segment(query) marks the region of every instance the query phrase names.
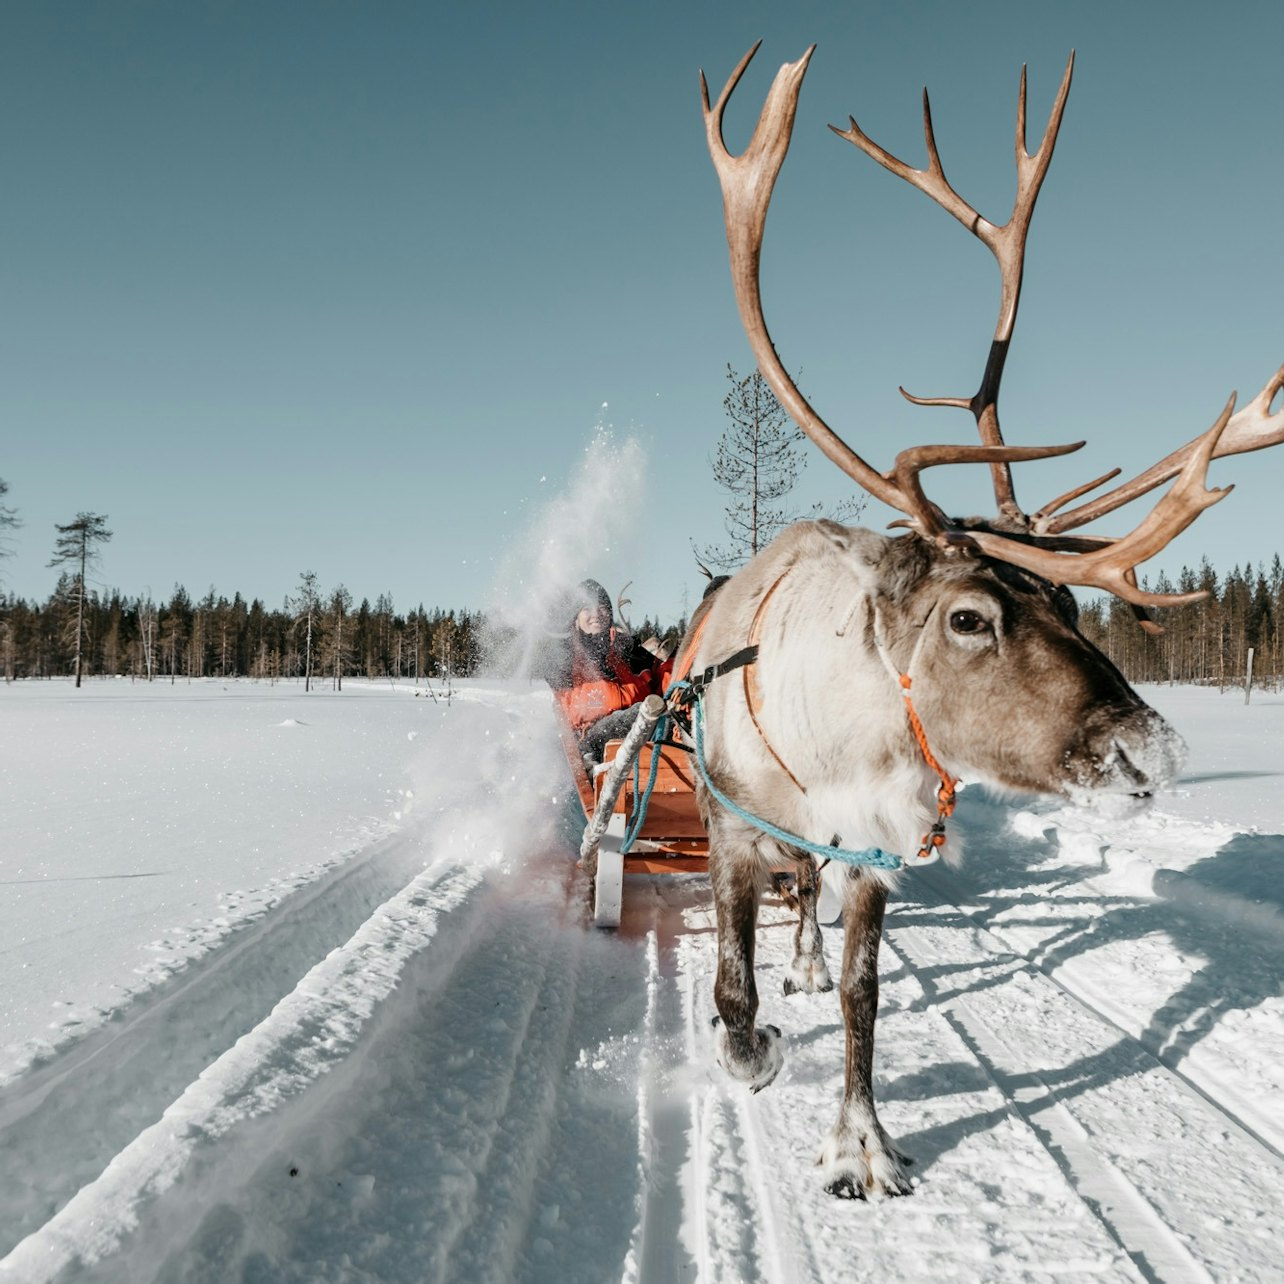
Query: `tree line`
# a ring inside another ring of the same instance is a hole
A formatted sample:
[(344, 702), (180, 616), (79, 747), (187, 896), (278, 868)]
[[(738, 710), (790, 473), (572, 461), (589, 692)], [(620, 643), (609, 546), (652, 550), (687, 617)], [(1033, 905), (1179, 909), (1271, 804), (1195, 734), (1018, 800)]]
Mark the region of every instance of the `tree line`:
[[(0, 668), (6, 680), (74, 676), (78, 688), (84, 674), (140, 678), (243, 677), (264, 678), (303, 677), (306, 686), (323, 679), (340, 689), (344, 676), (422, 678), (470, 675), (478, 668), (484, 619), (479, 613), (418, 609), (398, 615), (388, 594), (354, 608), (352, 594), (342, 585), (323, 595), (315, 571), (302, 572), (297, 590), (274, 610), (258, 599), (248, 603), (238, 591), (230, 600), (213, 590), (197, 602), (178, 584), (168, 602), (158, 604), (149, 596), (129, 598), (116, 589), (103, 594), (91, 588), (87, 572), (99, 562), (100, 546), (112, 540), (105, 515), (81, 511), (71, 523), (55, 525), (58, 535), (49, 567), (65, 567), (49, 599), (42, 604), (0, 594)], [(21, 525), (16, 510), (0, 503), (0, 559), (8, 555), (7, 533)], [(0, 500), (8, 494), (8, 484), (0, 478)]]
[[(302, 678), (307, 686), (323, 679), (340, 688), (344, 677), (421, 679), (475, 674), (484, 659), (493, 662), (509, 650), (508, 637), (479, 612), (419, 608), (399, 615), (387, 593), (356, 606), (344, 585), (323, 594), (314, 571), (302, 572), (297, 590), (275, 609), (236, 593), (230, 600), (212, 590), (197, 602), (178, 584), (168, 602), (90, 589), (86, 573), (111, 535), (103, 515), (81, 512), (73, 522), (59, 526), (51, 567), (65, 567), (48, 601), (39, 604), (0, 594), (0, 668), (6, 680), (91, 675), (126, 676), (147, 679), (189, 677)], [(1196, 571), (1183, 567), (1175, 584), (1162, 572), (1150, 587), (1155, 593), (1205, 592), (1203, 601), (1151, 610), (1161, 634), (1141, 629), (1133, 609), (1117, 598), (1101, 598), (1080, 607), (1081, 631), (1114, 661), (1130, 681), (1237, 685), (1243, 682), (1251, 649), (1255, 681), (1277, 688), (1284, 679), (1284, 565), (1278, 552), (1269, 564), (1237, 566), (1220, 577), (1205, 557)], [(686, 621), (673, 626), (646, 619), (637, 634), (677, 643)], [(18, 525), (16, 511), (0, 504), (0, 557), (5, 553), (3, 535)], [(734, 394), (744, 393), (746, 383), (729, 370)], [(0, 479), (0, 500), (9, 489)]]
[[(0, 595), (0, 665), (6, 680), (71, 676), (75, 673), (78, 638), (82, 673), (156, 680), (196, 677), (294, 678), (340, 687), (344, 677), (423, 679), (469, 676), (504, 651), (503, 640), (482, 612), (418, 608), (400, 614), (387, 593), (357, 604), (343, 585), (323, 594), (312, 571), (302, 574), (298, 589), (278, 607), (209, 592), (199, 601), (178, 585), (167, 601), (80, 589), (79, 574), (64, 572), (44, 604)], [(1101, 598), (1080, 606), (1080, 629), (1134, 682), (1171, 682), (1234, 686), (1243, 683), (1249, 647), (1254, 649), (1254, 681), (1267, 686), (1284, 685), (1284, 564), (1278, 554), (1269, 565), (1237, 567), (1220, 577), (1205, 558), (1197, 572), (1184, 567), (1175, 584), (1162, 573), (1150, 587), (1157, 593), (1207, 591), (1205, 601), (1150, 611), (1164, 632), (1156, 636), (1141, 629), (1130, 606), (1116, 598)], [(638, 633), (676, 640), (680, 629), (647, 618)]]
[(1253, 651), (1254, 682), (1277, 688), (1284, 679), (1284, 566), (1278, 553), (1269, 564), (1238, 566), (1220, 577), (1205, 557), (1197, 571), (1183, 568), (1175, 584), (1163, 573), (1147, 589), (1161, 593), (1204, 591), (1209, 595), (1197, 603), (1153, 609), (1150, 613), (1164, 631), (1156, 636), (1140, 628), (1131, 607), (1117, 598), (1101, 598), (1081, 608), (1080, 626), (1085, 635), (1109, 656), (1131, 682), (1199, 683), (1223, 687), (1243, 684), (1250, 647)]
[(388, 593), (356, 605), (343, 585), (323, 595), (312, 572), (305, 572), (299, 591), (274, 609), (236, 593), (230, 599), (211, 590), (197, 601), (179, 584), (167, 601), (158, 603), (147, 596), (128, 597), (117, 590), (79, 592), (76, 574), (63, 573), (45, 603), (0, 596), (0, 665), (6, 679), (63, 677), (76, 673), (77, 651), (85, 676), (126, 676), (147, 681), (199, 677), (301, 678), (310, 685), (323, 681), (338, 688), (345, 677), (424, 679), (471, 675), (481, 660), (484, 619), (481, 613), (440, 609), (397, 612)]

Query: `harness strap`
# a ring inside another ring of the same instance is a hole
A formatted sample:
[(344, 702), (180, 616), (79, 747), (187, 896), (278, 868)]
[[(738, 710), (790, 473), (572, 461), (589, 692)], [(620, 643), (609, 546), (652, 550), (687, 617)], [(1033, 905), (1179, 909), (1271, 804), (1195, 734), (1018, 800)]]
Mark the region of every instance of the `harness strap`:
[(753, 643), (742, 648), (725, 659), (709, 666), (691, 681), (692, 690), (701, 691), (719, 676), (742, 667), (747, 671), (757, 662), (759, 650), (757, 644)]
[(882, 637), (881, 620), (875, 606), (874, 611), (874, 639), (876, 648), (886, 668), (901, 689), (910, 727), (926, 764), (938, 775), (941, 783), (937, 791), (937, 820), (922, 840), (916, 858), (925, 861), (932, 860), (946, 840), (945, 821), (952, 816), (955, 808), (957, 780), (947, 773), (932, 753), (922, 723), (911, 698), (912, 678), (910, 671), (915, 667), (927, 635), (927, 623), (932, 613), (925, 619), (906, 671), (898, 672), (885, 647)]
[(804, 850), (811, 854), (855, 866), (866, 866), (896, 871), (902, 868), (900, 857), (876, 847), (856, 851), (839, 848), (836, 843), (818, 844), (791, 833), (748, 811), (736, 803), (716, 786), (710, 777), (705, 760), (703, 739), (702, 696), (697, 694), (693, 702), (693, 720), (696, 763), (706, 786), (715, 799), (728, 811), (770, 836), (790, 846)]
[[(743, 688), (747, 711), (763, 743), (777, 764), (804, 796), (808, 791), (784, 761), (764, 731), (758, 717), (758, 710), (761, 706), (761, 692), (755, 666), (745, 667), (743, 678)], [(778, 577), (765, 594), (756, 611), (749, 630), (749, 639), (756, 653), (761, 624), (768, 605), (777, 589), (792, 569), (792, 564)]]

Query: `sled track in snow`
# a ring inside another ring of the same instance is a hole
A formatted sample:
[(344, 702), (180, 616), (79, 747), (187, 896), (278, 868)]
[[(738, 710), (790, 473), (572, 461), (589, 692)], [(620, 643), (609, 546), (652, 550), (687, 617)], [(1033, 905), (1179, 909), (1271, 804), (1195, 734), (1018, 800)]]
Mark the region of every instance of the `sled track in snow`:
[[(927, 893), (914, 904), (899, 904), (887, 919), (886, 951), (916, 976), (927, 1000), (950, 1023), (1014, 1113), (1033, 1130), (1099, 1223), (1147, 1280), (1270, 1279), (1276, 1265), (1264, 1261), (1260, 1277), (1243, 1275), (1243, 1236), (1260, 1231), (1251, 1215), (1269, 1189), (1275, 1201), (1284, 1200), (1284, 1167), (1275, 1148), (1220, 1101), (1221, 1088), (1184, 1075), (1164, 1062), (1088, 993), (1039, 967), (952, 899), (949, 872), (934, 870), (914, 885)], [(1237, 1215), (1218, 1215), (1207, 1206), (1210, 1192)], [(970, 975), (971, 981), (955, 987), (949, 978)], [(938, 923), (943, 910), (953, 925)]]
[[(561, 870), (524, 886), (520, 900), (484, 890), (472, 915), (445, 914), (433, 945), (408, 961), (398, 984), (349, 1056), (309, 1092), (210, 1152), (181, 1197), (155, 1209), (113, 1265), (138, 1279), (315, 1281), (359, 1278), (395, 1281), (502, 1281), (550, 1278), (597, 1280), (619, 1275), (636, 1221), (638, 1125), (630, 1104), (646, 988), (635, 944), (585, 928), (578, 899), (568, 905), (565, 882), (571, 861), (560, 855)], [(586, 1039), (595, 1046), (591, 1067), (583, 1052)], [(571, 1272), (548, 1264), (574, 1262)], [(166, 1233), (176, 1219), (182, 1234)]]
[[(377, 842), (340, 867), (294, 893), (272, 911), (234, 933), (227, 941), (124, 1009), (108, 1023), (12, 1083), (0, 1095), (0, 1143), (9, 1161), (0, 1172), (0, 1257), (48, 1218), (165, 1110), (203, 1070), (263, 1020), (316, 963), (344, 941), (422, 865), (415, 837), (402, 833)], [(50, 1154), (50, 1137), (67, 1137), (67, 1153)]]
[[(293, 987), (231, 1045), (147, 1085), (153, 1118), (119, 1127), (96, 1150), (93, 1173), (63, 1183), (58, 1211), (39, 1209), (30, 1233), (0, 1265), (0, 1279), (207, 1280), (538, 1280), (552, 1260), (575, 1264), (558, 1278), (593, 1280), (617, 1276), (637, 1239), (641, 1141), (636, 1102), (648, 986), (644, 948), (585, 927), (581, 894), (567, 895), (573, 862), (560, 850), (550, 861), (528, 860), (515, 890), (503, 878), (488, 886), (480, 868), (444, 863), (409, 877), (363, 918), (346, 938), (322, 931), (313, 954), (283, 945), (301, 926), (261, 924), (241, 945), (249, 958), (273, 945), (295, 956)], [(135, 1013), (115, 1039), (12, 1104), (12, 1126), (33, 1128), (58, 1091), (93, 1090), (94, 1065), (110, 1065), (126, 1096), (127, 1064), (165, 1046), (151, 1026), (169, 1020), (181, 1036), (200, 1018), (200, 987), (227, 990), (241, 967), (230, 948), (194, 976), (172, 1015)], [(313, 901), (350, 900), (351, 889), (338, 880)], [(38, 1158), (48, 1188), (58, 1165)]]
[[(842, 1080), (842, 1030), (836, 994), (782, 998), (779, 981), (790, 950), (789, 916), (765, 905), (756, 966), (763, 1020), (784, 1027), (787, 1067), (775, 1084), (756, 1097), (726, 1081), (714, 1064), (712, 912), (695, 893), (685, 899), (687, 929), (675, 944), (677, 976), (659, 987), (651, 1024), (655, 1061), (641, 1105), (647, 1165), (639, 1267), (625, 1278), (836, 1281), (885, 1275), (915, 1244), (924, 1275), (1023, 1280), (1054, 1270), (1070, 1277), (1168, 1281), (1271, 1280), (1279, 1237), (1266, 1210), (1284, 1200), (1284, 1165), (1225, 1109), (1165, 1066), (1099, 1010), (1018, 956), (931, 885), (913, 884), (921, 899), (898, 903), (888, 917), (883, 967), (885, 1011), (876, 1061), (884, 1121), (917, 1160), (912, 1198), (857, 1205), (825, 1197), (811, 1158), (837, 1110)], [(830, 929), (825, 950), (836, 966), (842, 933)], [(1004, 1244), (996, 1223), (1031, 1227)]]
[[(287, 901), (65, 1054), (14, 1083), (0, 1102), (6, 1158), (5, 1239), (0, 1278), (46, 1279), (80, 1258), (86, 1238), (97, 1253), (110, 1254), (134, 1226), (140, 1209), (167, 1189), (179, 1169), (213, 1137), (289, 1098), (348, 1053), (381, 994), (396, 984), (398, 962), (435, 934), (438, 920), (453, 912), (451, 931), (464, 932), (476, 914), (468, 906), (481, 880), (480, 872), (448, 868), (425, 872), (413, 832), (387, 839)], [(114, 1262), (103, 1278), (143, 1278)]]
[(972, 925), (985, 938), (989, 938), (991, 952), (1019, 958), (1125, 1038), (1134, 1041), (1186, 1089), (1202, 1098), (1227, 1124), (1261, 1147), (1271, 1160), (1284, 1164), (1284, 1152), (1279, 1143), (1279, 1131), (1269, 1135), (1270, 1121), (1261, 1119), (1251, 1102), (1231, 1083), (1213, 1082), (1199, 1070), (1198, 1065), (1188, 1066), (1167, 1053), (1160, 1038), (1141, 1028), (1110, 1001), (1110, 995), (1042, 965), (1043, 950), (1024, 949), (1004, 931), (1002, 924), (987, 923), (962, 905), (947, 871), (931, 870), (924, 881), (939, 898), (940, 907)]
[[(757, 1097), (729, 1082), (714, 1063), (712, 899), (704, 879), (638, 881), (619, 934), (589, 929), (567, 852), (491, 884), (450, 858), (425, 870), (412, 834), (386, 841), (281, 906), (71, 1054), (20, 1080), (1, 1103), (7, 1136), (23, 1137), (40, 1182), (24, 1209), (36, 1232), (0, 1264), (0, 1279), (339, 1281), (747, 1280), (815, 1283), (903, 1274), (1019, 1281), (1049, 1272), (1097, 1280), (1269, 1280), (1277, 1237), (1269, 1210), (1284, 1202), (1284, 1165), (1093, 1006), (1021, 957), (951, 900), (947, 884), (915, 881), (887, 917), (877, 1088), (886, 1126), (918, 1160), (914, 1197), (861, 1205), (825, 1197), (812, 1159), (841, 1095), (843, 1032), (836, 994), (781, 996), (780, 981), (792, 940), (791, 915), (765, 904), (757, 969), (763, 1019), (785, 1030), (786, 1071)], [(53, 1131), (95, 1151), (68, 1178), (34, 1148), (40, 1122), (81, 1093), (89, 1098), (71, 1127)], [(1262, 1241), (1261, 1272), (1244, 1271), (1244, 1243)], [(836, 974), (842, 933), (826, 931), (826, 951)]]

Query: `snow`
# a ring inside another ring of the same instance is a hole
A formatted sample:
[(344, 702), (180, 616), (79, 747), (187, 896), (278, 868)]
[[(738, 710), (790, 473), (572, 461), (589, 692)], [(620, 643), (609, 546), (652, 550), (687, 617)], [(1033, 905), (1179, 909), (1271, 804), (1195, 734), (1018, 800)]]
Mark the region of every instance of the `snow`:
[[(906, 876), (887, 917), (875, 1077), (882, 1122), (915, 1161), (912, 1197), (864, 1205), (825, 1197), (813, 1162), (841, 1095), (844, 1033), (836, 994), (782, 996), (792, 919), (774, 899), (763, 903), (757, 964), (763, 1019), (782, 1029), (785, 1067), (761, 1095), (729, 1082), (714, 1063), (712, 902), (704, 877), (629, 878), (618, 932), (588, 927), (574, 800), (545, 691), (527, 683), (462, 682), (448, 706), (408, 684), (347, 683), (343, 692), (244, 682), (144, 683), (15, 683), (0, 694), (0, 1280), (845, 1280), (855, 1278), (1266, 1280), (1284, 1279), (1284, 953), (1283, 697), (1162, 686), (1142, 690), (1191, 746), (1185, 773), (1148, 815), (1110, 820), (1059, 804), (962, 791), (956, 820), (969, 856)], [(836, 972), (843, 932), (825, 928), (827, 958)]]

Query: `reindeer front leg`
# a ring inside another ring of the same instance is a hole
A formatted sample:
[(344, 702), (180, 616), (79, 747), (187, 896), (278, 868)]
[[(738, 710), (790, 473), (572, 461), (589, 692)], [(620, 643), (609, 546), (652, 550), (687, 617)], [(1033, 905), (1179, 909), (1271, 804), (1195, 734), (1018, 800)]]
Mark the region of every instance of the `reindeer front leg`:
[(798, 922), (794, 939), (794, 956), (785, 974), (783, 989), (785, 994), (826, 992), (832, 990), (833, 984), (824, 958), (822, 937), (817, 916), (818, 876), (815, 862), (811, 856), (795, 857), (797, 866), (796, 887)]
[(896, 1151), (877, 1120), (872, 1091), (872, 1065), (878, 997), (877, 959), (888, 890), (880, 880), (865, 873), (849, 881), (844, 909), (845, 944), (840, 993), (846, 1029), (845, 1087), (840, 1115), (825, 1142), (817, 1162), (823, 1169), (826, 1192), (842, 1198), (866, 1198), (869, 1194), (891, 1196), (908, 1194), (911, 1187), (901, 1165), (906, 1161)]
[(755, 936), (759, 894), (760, 869), (750, 846), (734, 856), (713, 846), (709, 861), (718, 925), (718, 964), (714, 999), (720, 1015), (719, 1063), (736, 1080), (747, 1083), (756, 1092), (771, 1084), (783, 1064), (779, 1029), (773, 1026), (755, 1027), (758, 999), (754, 973)]

